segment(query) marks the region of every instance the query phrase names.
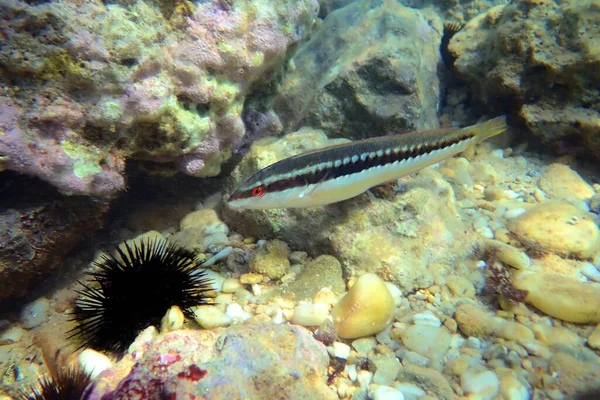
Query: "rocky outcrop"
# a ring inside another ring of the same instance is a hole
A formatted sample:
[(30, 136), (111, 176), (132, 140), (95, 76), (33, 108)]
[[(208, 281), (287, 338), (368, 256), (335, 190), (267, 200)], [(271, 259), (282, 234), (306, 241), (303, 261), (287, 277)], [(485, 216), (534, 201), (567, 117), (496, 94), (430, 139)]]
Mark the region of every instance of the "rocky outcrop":
[(476, 101), (484, 104), (495, 112), (507, 112), (517, 114), (526, 127), (547, 144), (562, 145), (566, 142), (573, 145), (573, 139), (596, 156), (600, 157), (600, 47), (600, 8), (592, 0), (544, 1), (522, 0), (493, 8), (469, 22), (450, 42), (449, 50), (456, 58), (454, 65), (457, 72), (470, 88)]
[(301, 46), (290, 62), (288, 72), (283, 81), (278, 95), (274, 102), (275, 109), (287, 130), (292, 131), (305, 125), (325, 130), (329, 136), (355, 139), (419, 129), (435, 128), (438, 124), (436, 115), (439, 97), (439, 83), (437, 72), (440, 56), (438, 47), (441, 39), (442, 23), (437, 16), (406, 7), (395, 1), (383, 0), (361, 0), (330, 13), (309, 41)]

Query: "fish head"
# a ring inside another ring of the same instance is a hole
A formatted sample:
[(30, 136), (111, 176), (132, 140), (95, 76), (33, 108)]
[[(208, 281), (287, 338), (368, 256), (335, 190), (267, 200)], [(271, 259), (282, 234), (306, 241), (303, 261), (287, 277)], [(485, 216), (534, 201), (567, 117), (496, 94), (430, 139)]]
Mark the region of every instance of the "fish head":
[(237, 209), (265, 209), (288, 208), (302, 208), (314, 206), (310, 199), (306, 194), (306, 187), (296, 187), (283, 190), (274, 190), (268, 185), (260, 184), (248, 185), (244, 184), (236, 189), (227, 200), (227, 205), (232, 208)]

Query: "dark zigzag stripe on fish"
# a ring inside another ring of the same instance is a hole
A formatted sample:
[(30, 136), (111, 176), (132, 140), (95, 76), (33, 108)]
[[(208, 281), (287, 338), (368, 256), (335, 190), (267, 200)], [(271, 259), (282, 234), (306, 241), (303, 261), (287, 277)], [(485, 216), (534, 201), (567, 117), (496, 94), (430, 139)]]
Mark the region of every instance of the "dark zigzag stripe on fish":
[[(341, 177), (358, 173), (372, 168), (419, 157), (451, 146), (475, 137), (477, 133), (466, 131), (459, 131), (452, 129), (447, 130), (456, 133), (440, 141), (438, 137), (428, 137), (428, 132), (421, 132), (418, 136), (411, 133), (398, 136), (404, 141), (412, 135), (416, 143), (407, 144), (398, 141), (398, 137), (387, 140), (383, 137), (368, 139), (362, 142), (352, 142), (332, 148), (325, 148), (302, 154), (278, 162), (264, 169), (258, 177), (244, 189), (253, 187), (262, 184), (267, 192), (277, 192), (296, 187), (318, 184)], [(308, 166), (316, 166), (343, 160), (349, 157), (348, 150), (352, 147), (353, 153), (348, 164), (325, 166), (320, 169), (282, 179), (278, 179), (271, 183), (263, 183), (264, 179), (268, 177), (272, 179), (304, 169)], [(252, 193), (245, 193), (238, 198), (250, 197)], [(397, 152), (392, 150), (399, 147)], [(323, 155), (328, 155), (325, 160)], [(358, 158), (353, 161), (352, 157)]]

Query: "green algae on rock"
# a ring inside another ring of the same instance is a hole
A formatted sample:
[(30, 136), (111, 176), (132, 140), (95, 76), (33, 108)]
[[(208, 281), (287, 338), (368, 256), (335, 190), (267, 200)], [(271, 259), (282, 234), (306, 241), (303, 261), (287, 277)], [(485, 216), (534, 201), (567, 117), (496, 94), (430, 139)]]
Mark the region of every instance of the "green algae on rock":
[(299, 274), (292, 280), (286, 283), (273, 291), (265, 295), (269, 298), (273, 298), (277, 296), (285, 297), (292, 296), (296, 301), (311, 300), (324, 288), (328, 288), (335, 294), (340, 295), (344, 293), (345, 289), (345, 284), (341, 264), (335, 257), (328, 255), (321, 255), (307, 263)]
[(256, 250), (253, 254), (249, 261), (249, 268), (251, 272), (263, 274), (267, 276), (271, 279), (279, 279), (289, 272), (290, 265), (289, 258), (290, 254), (290, 250), (287, 244), (280, 240), (273, 240), (267, 242), (263, 247)]
[(159, 3), (140, 0), (123, 3), (82, 2), (30, 2), (15, 0), (4, 5), (2, 12), (12, 20), (5, 25), (5, 52), (0, 53), (0, 62), (10, 79), (2, 79), (8, 89), (0, 91), (0, 108), (4, 117), (1, 128), (11, 135), (0, 135), (0, 152), (4, 158), (2, 167), (38, 177), (51, 183), (64, 193), (110, 196), (124, 189), (124, 164), (126, 159), (148, 160), (166, 165), (169, 161), (188, 175), (211, 178), (221, 173), (221, 165), (228, 160), (245, 133), (242, 113), (245, 99), (253, 87), (271, 81), (274, 71), (284, 62), (289, 47), (300, 41), (310, 33), (318, 11), (317, 0), (276, 3), (260, 0), (235, 0), (227, 10), (218, 2), (204, 2), (194, 6), (183, 2), (171, 12), (164, 13)]

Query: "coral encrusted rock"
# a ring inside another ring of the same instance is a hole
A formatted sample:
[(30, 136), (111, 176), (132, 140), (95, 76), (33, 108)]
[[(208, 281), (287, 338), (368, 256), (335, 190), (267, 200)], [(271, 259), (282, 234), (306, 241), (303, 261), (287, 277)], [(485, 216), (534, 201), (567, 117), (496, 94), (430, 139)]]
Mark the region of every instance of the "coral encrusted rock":
[[(115, 366), (100, 375), (90, 400), (110, 399), (147, 399), (170, 398), (221, 399), (271, 399), (328, 400), (337, 399), (337, 395), (326, 384), (329, 359), (325, 346), (314, 339), (309, 331), (302, 327), (283, 324), (260, 323), (234, 326), (227, 329), (219, 328), (211, 330), (180, 330), (161, 335), (150, 342), (140, 344), (134, 355), (128, 354)], [(120, 382), (117, 375), (122, 375)]]
[(63, 193), (108, 196), (122, 190), (125, 185), (123, 174), (126, 159), (135, 159), (161, 163), (170, 162), (189, 175), (207, 177), (219, 175), (222, 165), (243, 140), (245, 129), (242, 115), (245, 98), (253, 87), (270, 81), (276, 68), (285, 60), (289, 47), (300, 41), (310, 33), (318, 11), (318, 1), (273, 2), (260, 0), (178, 2), (172, 10), (156, 2), (140, 0), (128, 2), (76, 1), (48, 2), (9, 0), (0, 3), (0, 168), (36, 176), (54, 185)]

